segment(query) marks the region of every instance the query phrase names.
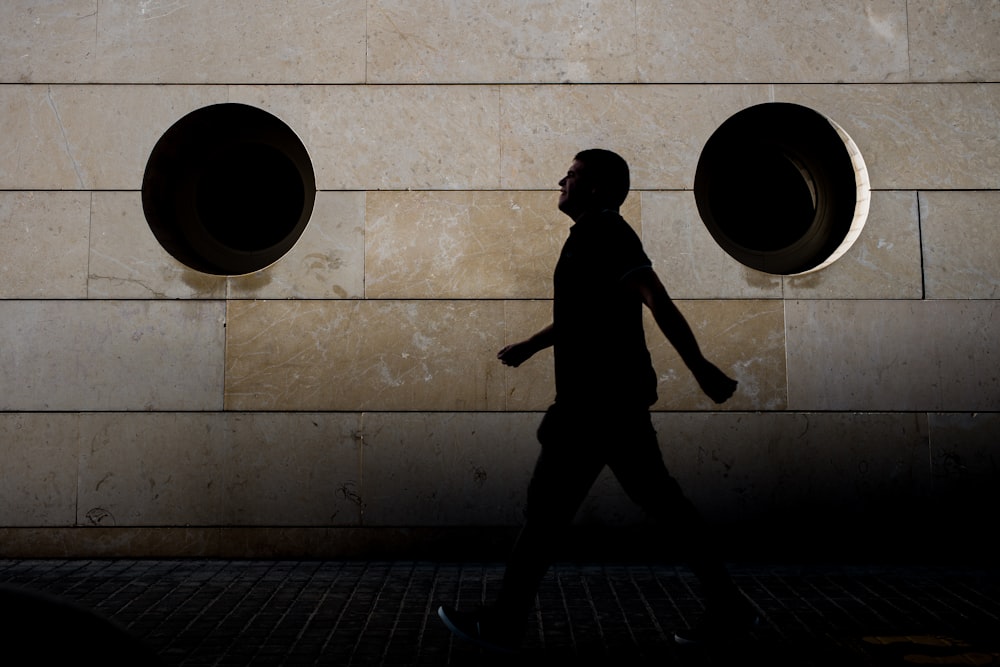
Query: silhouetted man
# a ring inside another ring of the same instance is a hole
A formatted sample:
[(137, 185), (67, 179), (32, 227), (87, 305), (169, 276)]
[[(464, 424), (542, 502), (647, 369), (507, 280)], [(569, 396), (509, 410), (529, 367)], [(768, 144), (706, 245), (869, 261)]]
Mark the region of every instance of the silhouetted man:
[(649, 307), (657, 324), (708, 396), (720, 404), (730, 398), (738, 385), (704, 357), (691, 330), (656, 275), (637, 235), (618, 212), (630, 188), (628, 164), (617, 154), (600, 148), (580, 152), (560, 182), (559, 209), (574, 221), (554, 271), (553, 322), (524, 341), (504, 347), (497, 355), (502, 363), (515, 368), (546, 347), (554, 347), (556, 397), (537, 430), (541, 449), (527, 493), (525, 522), (508, 561), (500, 593), (494, 605), (468, 614), (441, 606), (439, 616), (454, 634), (493, 650), (511, 652), (519, 645), (539, 584), (550, 563), (552, 551), (604, 466), (608, 465), (630, 498), (658, 521), (701, 582), (706, 598), (706, 613), (695, 627), (677, 632), (675, 639), (683, 643), (727, 638), (749, 629), (756, 617), (752, 607), (739, 592), (715, 552), (701, 518), (664, 465), (648, 408), (657, 400), (657, 380), (644, 337), (641, 305)]

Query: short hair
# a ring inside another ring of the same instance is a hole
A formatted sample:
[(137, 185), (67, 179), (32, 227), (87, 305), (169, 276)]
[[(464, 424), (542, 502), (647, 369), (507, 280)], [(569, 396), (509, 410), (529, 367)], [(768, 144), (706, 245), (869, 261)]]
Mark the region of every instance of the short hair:
[(621, 156), (609, 150), (598, 148), (593, 148), (580, 151), (574, 159), (586, 165), (586, 173), (588, 178), (594, 178), (599, 183), (598, 190), (601, 203), (615, 209), (619, 208), (627, 197), (630, 187), (630, 177), (628, 164)]

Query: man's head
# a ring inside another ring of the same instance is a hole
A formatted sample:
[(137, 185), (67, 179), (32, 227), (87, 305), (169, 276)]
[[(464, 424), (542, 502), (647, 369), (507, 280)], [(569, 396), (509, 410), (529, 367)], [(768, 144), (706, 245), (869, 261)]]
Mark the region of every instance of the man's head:
[(630, 187), (629, 169), (625, 160), (614, 152), (604, 149), (595, 148), (582, 151), (576, 155), (568, 173), (559, 183), (562, 190), (559, 205), (560, 210), (574, 218), (586, 211), (608, 209), (617, 210), (625, 200)]

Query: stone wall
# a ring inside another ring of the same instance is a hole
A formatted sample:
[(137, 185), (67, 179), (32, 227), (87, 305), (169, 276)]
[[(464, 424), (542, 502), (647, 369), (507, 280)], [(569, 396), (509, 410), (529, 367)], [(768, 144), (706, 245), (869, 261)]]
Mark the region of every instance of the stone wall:
[[(534, 428), (553, 394), (550, 352), (513, 371), (496, 362), (495, 351), (548, 323), (551, 271), (569, 223), (556, 209), (556, 186), (576, 150), (599, 145), (620, 152), (632, 165), (633, 189), (624, 211), (709, 356), (741, 381), (738, 395), (719, 409), (706, 399), (650, 321), (647, 334), (661, 382), (655, 418), (668, 465), (714, 522), (787, 538), (786, 547), (813, 533), (863, 546), (872, 535), (967, 532), (961, 552), (988, 544), (979, 517), (997, 507), (1000, 418), (1000, 231), (1000, 2), (977, 0), (791, 1), (765, 3), (628, 1), (487, 2), (386, 0), (200, 2), (79, 0), (12, 0), (0, 9), (0, 482), (0, 555), (352, 555), (378, 552), (419, 553), (444, 535), (476, 539), (517, 524), (536, 448)], [(785, 101), (814, 109), (837, 123), (857, 143), (871, 179), (870, 213), (858, 242), (827, 269), (799, 276), (778, 276), (748, 269), (720, 249), (700, 219), (693, 192), (696, 166), (706, 141), (723, 122), (744, 108)], [(238, 102), (268, 111), (295, 131), (312, 158), (318, 192), (309, 224), (293, 250), (273, 265), (248, 276), (218, 276), (193, 271), (164, 251), (145, 221), (141, 188), (150, 151), (173, 124), (196, 108)], [(642, 518), (605, 475), (579, 515), (584, 526), (642, 525)]]

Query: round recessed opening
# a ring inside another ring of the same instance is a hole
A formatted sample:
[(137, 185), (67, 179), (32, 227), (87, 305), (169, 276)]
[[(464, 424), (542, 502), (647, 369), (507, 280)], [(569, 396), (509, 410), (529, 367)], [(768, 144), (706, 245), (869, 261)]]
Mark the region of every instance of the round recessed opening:
[(163, 248), (179, 261), (196, 270), (217, 275), (241, 275), (262, 269), (281, 258), (297, 242), (309, 220), (315, 199), (315, 176), (307, 151), (293, 131), (278, 118), (262, 110), (242, 104), (220, 104), (196, 110), (176, 122), (157, 142), (147, 164), (142, 187), (143, 210), (151, 230)]
[(770, 103), (744, 109), (724, 122), (706, 143), (696, 170), (694, 190), (699, 213), (711, 235), (728, 254), (749, 267), (769, 273), (791, 275), (820, 270), (842, 256), (858, 237), (867, 217), (869, 193), (867, 171), (857, 147), (844, 130), (828, 118), (808, 108), (788, 103)]

